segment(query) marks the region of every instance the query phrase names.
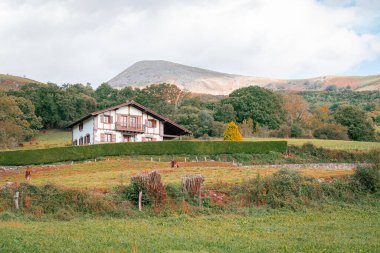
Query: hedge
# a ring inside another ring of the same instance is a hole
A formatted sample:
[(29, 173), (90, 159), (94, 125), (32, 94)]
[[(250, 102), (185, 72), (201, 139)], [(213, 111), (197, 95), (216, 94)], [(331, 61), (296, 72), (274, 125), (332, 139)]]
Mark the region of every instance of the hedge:
[(106, 156), (133, 155), (204, 155), (227, 154), (241, 153), (258, 154), (267, 153), (271, 151), (278, 152), (285, 152), (287, 148), (287, 141), (246, 142), (212, 141), (165, 141), (161, 142), (148, 142), (126, 143), (103, 144), (80, 146), (59, 147), (55, 148), (28, 150), (6, 151), (0, 152), (0, 165), (6, 165), (10, 166), (19, 165), (44, 164), (66, 161), (74, 161), (92, 159), (99, 157)]

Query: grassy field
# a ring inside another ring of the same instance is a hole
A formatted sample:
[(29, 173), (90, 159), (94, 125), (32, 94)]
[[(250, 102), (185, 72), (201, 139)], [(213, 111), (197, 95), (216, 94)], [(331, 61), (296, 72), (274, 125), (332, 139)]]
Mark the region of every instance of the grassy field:
[(192, 217), (185, 215), (170, 217), (149, 217), (130, 219), (113, 219), (109, 218), (87, 219), (77, 219), (70, 221), (0, 221), (0, 252), (378, 252), (380, 248), (380, 230), (379, 207), (353, 207), (347, 206), (342, 208), (336, 207), (322, 211), (308, 210), (301, 212), (279, 211), (260, 209), (251, 209), (251, 213), (244, 215), (211, 215)]
[(288, 144), (291, 145), (301, 146), (302, 145), (309, 142), (317, 146), (317, 147), (321, 147), (333, 149), (354, 150), (358, 149), (359, 150), (368, 150), (378, 148), (380, 148), (380, 142), (368, 142), (356, 141), (334, 140), (309, 139), (304, 139), (282, 138), (259, 138), (253, 137), (255, 138), (246, 138), (243, 140), (248, 141), (267, 141), (278, 140), (276, 141), (283, 140), (288, 141)]
[(71, 132), (69, 131), (65, 131), (56, 129), (52, 129), (50, 130), (41, 130), (39, 134), (32, 139), (31, 141), (23, 143), (23, 148), (28, 149), (57, 147), (69, 145), (71, 144)]
[[(163, 179), (164, 183), (180, 183), (181, 176), (189, 174), (201, 174), (205, 176), (205, 185), (211, 185), (222, 182), (223, 183), (236, 184), (240, 183), (244, 180), (255, 177), (259, 174), (263, 176), (271, 174), (279, 170), (275, 168), (268, 168), (262, 169), (258, 168), (240, 167), (230, 164), (218, 162), (194, 162), (180, 163), (180, 168), (170, 168), (169, 162), (157, 162), (133, 160), (127, 158), (119, 157), (117, 158), (109, 158), (103, 161), (56, 165), (49, 167), (44, 167), (36, 166), (32, 167), (32, 175), (31, 184), (42, 185), (50, 183), (65, 187), (97, 189), (108, 189), (121, 184), (129, 184), (130, 177), (142, 172), (156, 170), (160, 172)], [(326, 179), (336, 176), (351, 174), (353, 170), (317, 169), (305, 168), (300, 170), (301, 174), (314, 177)], [(24, 170), (17, 171), (0, 172), (0, 185), (9, 182), (24, 182)]]

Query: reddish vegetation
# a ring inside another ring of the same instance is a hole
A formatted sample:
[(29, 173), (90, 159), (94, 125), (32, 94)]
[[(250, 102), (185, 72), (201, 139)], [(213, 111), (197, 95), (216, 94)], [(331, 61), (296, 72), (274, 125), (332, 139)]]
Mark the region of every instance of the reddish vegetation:
[(227, 204), (229, 199), (228, 200), (228, 195), (222, 192), (211, 190), (209, 190), (205, 195), (205, 197), (209, 197), (210, 198), (212, 203), (221, 206), (223, 206)]
[(233, 165), (228, 163), (215, 161), (199, 161), (197, 162), (179, 162), (179, 166), (182, 167), (235, 167), (238, 165)]

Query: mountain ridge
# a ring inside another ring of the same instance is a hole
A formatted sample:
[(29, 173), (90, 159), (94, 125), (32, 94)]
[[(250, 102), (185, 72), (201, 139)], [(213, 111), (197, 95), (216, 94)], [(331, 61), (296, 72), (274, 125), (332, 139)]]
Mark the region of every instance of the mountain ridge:
[(135, 63), (107, 82), (110, 86), (120, 89), (129, 86), (136, 88), (142, 88), (152, 84), (165, 83), (175, 84), (181, 88), (196, 93), (204, 93), (216, 95), (225, 95), (239, 88), (252, 85), (256, 85), (274, 90), (303, 91), (320, 91), (324, 90), (328, 87), (334, 85), (338, 88), (344, 88), (348, 86), (353, 90), (357, 91), (374, 90), (380, 90), (380, 75), (364, 76), (336, 76), (332, 75), (301, 79), (283, 79), (267, 77), (258, 77), (224, 73), (216, 71), (194, 67), (172, 62), (160, 60), (143, 60)]

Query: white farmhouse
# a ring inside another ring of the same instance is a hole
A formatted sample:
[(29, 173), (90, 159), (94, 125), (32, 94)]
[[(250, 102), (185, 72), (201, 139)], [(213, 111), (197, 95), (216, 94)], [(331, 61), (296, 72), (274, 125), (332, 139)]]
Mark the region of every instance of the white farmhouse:
[(71, 124), (68, 128), (72, 128), (72, 141), (73, 145), (95, 144), (101, 143), (122, 142), (133, 142), (158, 141), (176, 139), (183, 135), (192, 133), (182, 126), (143, 106), (133, 101), (130, 101), (125, 103), (94, 112)]

